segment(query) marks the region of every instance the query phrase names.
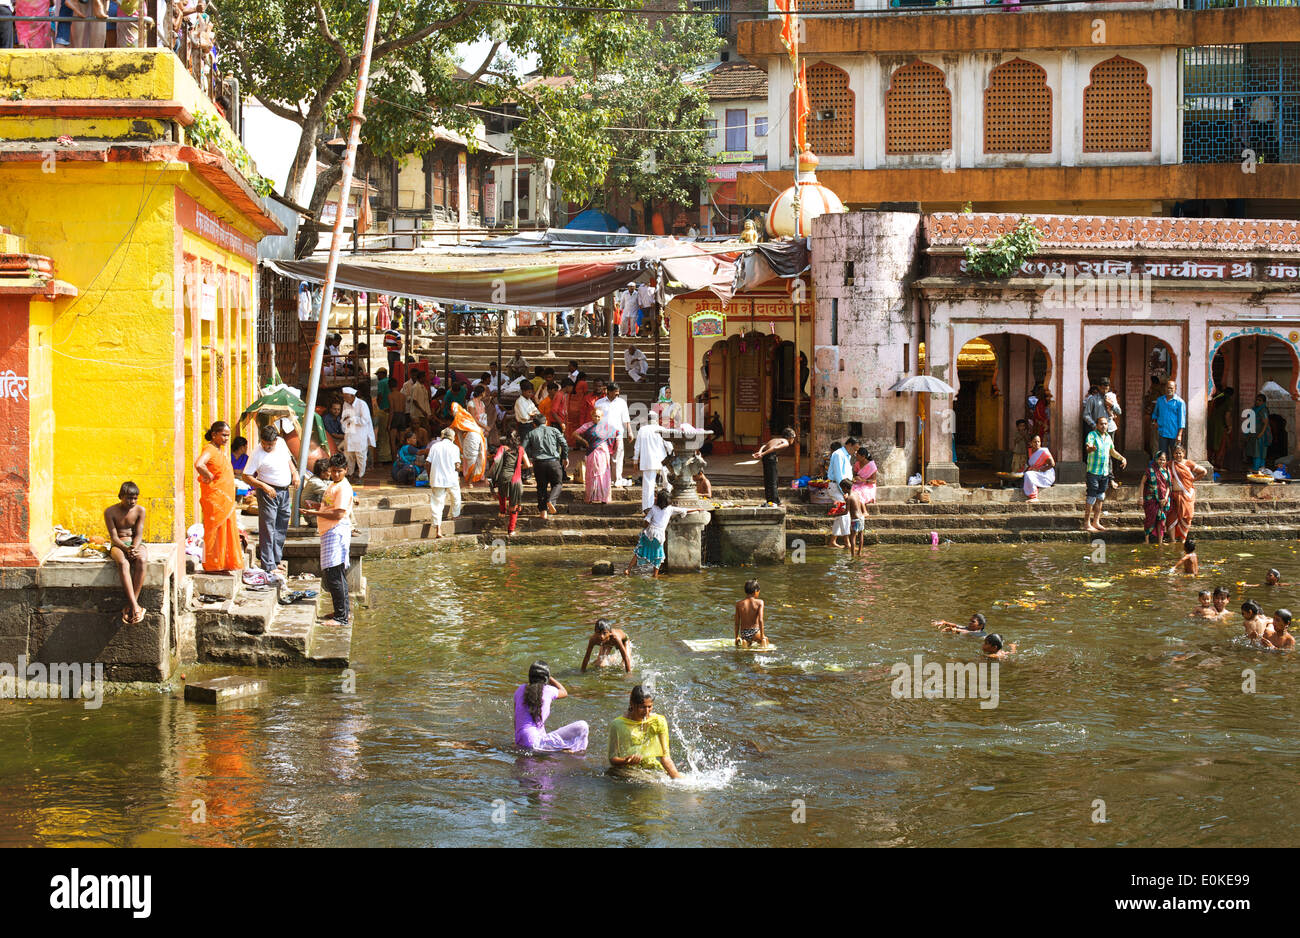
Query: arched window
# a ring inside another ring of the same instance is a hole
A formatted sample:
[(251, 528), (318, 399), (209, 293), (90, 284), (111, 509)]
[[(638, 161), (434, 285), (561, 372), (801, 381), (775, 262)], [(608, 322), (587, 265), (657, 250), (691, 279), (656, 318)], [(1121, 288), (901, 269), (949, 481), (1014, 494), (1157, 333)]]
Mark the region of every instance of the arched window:
[(945, 83), (945, 76), (941, 69), (917, 60), (893, 72), (885, 103), (886, 135), (886, 154), (937, 153), (951, 149), (951, 94)]
[(1046, 71), (1036, 64), (1017, 58), (996, 67), (990, 73), (984, 95), (984, 153), (1050, 153), (1052, 148), (1052, 103), (1051, 92), (1046, 83)]
[[(835, 155), (853, 155), (855, 150), (855, 96), (849, 88), (849, 75), (844, 71), (824, 61), (806, 67), (810, 112), (808, 117), (807, 132), (808, 143), (814, 153), (820, 156)], [(790, 98), (790, 115), (797, 114), (793, 93)], [(794, 153), (794, 134), (792, 125), (790, 152)]]
[(1152, 140), (1152, 90), (1147, 81), (1147, 69), (1140, 63), (1117, 55), (1099, 63), (1090, 71), (1090, 83), (1083, 93), (1083, 152), (1150, 152)]

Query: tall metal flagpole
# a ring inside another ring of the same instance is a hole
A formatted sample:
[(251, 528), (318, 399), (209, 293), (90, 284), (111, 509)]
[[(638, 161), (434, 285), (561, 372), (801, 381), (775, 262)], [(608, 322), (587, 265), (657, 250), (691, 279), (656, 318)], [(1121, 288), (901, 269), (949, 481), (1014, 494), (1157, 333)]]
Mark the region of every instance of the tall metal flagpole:
[(315, 427), (315, 408), (318, 395), (329, 312), (332, 308), (333, 294), (340, 254), (343, 242), (343, 226), (353, 178), (361, 124), (364, 120), (363, 108), (367, 87), (379, 6), (379, 0), (369, 0), (368, 15), (348, 140), (340, 185), (340, 197), (332, 234), (325, 281), (323, 285), (320, 318), (312, 351), (312, 365), (304, 420), (305, 428), (299, 454), (299, 486), (295, 493), (290, 522), (293, 526), (298, 524), (303, 483), (305, 479)]

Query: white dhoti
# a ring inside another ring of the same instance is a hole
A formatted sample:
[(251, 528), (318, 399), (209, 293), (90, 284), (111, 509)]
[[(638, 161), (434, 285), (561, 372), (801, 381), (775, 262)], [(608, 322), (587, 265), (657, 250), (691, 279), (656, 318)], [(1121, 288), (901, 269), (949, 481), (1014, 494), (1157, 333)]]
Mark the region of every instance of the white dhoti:
[(612, 461), (612, 472), (615, 486), (621, 486), (623, 478), (624, 440), (622, 434), (619, 434)]
[(658, 479), (662, 470), (658, 469), (647, 469), (641, 471), (642, 479), (642, 498), (641, 502), (643, 511), (653, 506), (656, 492), (658, 487)]
[(367, 449), (363, 449), (355, 451), (345, 449), (344, 455), (347, 461), (347, 471), (348, 475), (355, 475), (359, 480), (365, 475), (367, 464)]
[(462, 504), (460, 487), (457, 483), (450, 486), (442, 487), (430, 487), (430, 503), (434, 528), (440, 527), (445, 507), (449, 497), (451, 504), (451, 519), (461, 516)]

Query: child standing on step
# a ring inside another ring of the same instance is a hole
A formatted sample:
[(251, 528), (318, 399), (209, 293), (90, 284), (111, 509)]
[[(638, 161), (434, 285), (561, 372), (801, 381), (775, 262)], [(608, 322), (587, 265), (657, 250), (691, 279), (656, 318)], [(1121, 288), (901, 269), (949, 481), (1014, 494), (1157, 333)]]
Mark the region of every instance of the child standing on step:
[(646, 526), (639, 538), (634, 554), (625, 570), (624, 576), (630, 575), (633, 567), (639, 564), (647, 564), (653, 567), (653, 577), (658, 579), (660, 569), (666, 558), (665, 545), (667, 528), (672, 519), (684, 515), (702, 510), (697, 508), (687, 509), (672, 505), (668, 490), (660, 490), (656, 495), (654, 505), (645, 510)]

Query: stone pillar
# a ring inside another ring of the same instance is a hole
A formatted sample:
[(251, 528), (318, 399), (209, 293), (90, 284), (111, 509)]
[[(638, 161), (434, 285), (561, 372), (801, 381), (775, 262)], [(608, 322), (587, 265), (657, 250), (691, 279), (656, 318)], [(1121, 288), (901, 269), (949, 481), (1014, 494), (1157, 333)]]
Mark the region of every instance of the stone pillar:
[[(1084, 480), (1082, 418), (1082, 403), (1087, 390), (1086, 360), (1087, 350), (1083, 349), (1083, 330), (1079, 310), (1071, 309), (1066, 311), (1061, 326), (1062, 336), (1060, 361), (1051, 360), (1050, 386), (1054, 396), (1052, 411), (1052, 448), (1057, 460), (1057, 482), (1062, 483), (1079, 483)], [(1049, 358), (1053, 350), (1048, 349)]]
[[(946, 483), (959, 485), (960, 477), (958, 468), (953, 460), (953, 442), (956, 430), (953, 396), (939, 396), (931, 395), (925, 403), (930, 418), (925, 429), (925, 476), (927, 480), (941, 479)], [(927, 372), (959, 390), (956, 361), (959, 350), (954, 341), (946, 307), (930, 300), (927, 330)], [(910, 436), (917, 430), (916, 423), (913, 417)]]
[(1202, 317), (1195, 317), (1189, 325), (1186, 353), (1187, 366), (1184, 370), (1186, 380), (1179, 382), (1187, 410), (1187, 427), (1185, 439), (1188, 458), (1208, 467), (1207, 430), (1207, 412), (1209, 372), (1207, 331)]

